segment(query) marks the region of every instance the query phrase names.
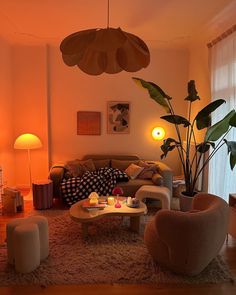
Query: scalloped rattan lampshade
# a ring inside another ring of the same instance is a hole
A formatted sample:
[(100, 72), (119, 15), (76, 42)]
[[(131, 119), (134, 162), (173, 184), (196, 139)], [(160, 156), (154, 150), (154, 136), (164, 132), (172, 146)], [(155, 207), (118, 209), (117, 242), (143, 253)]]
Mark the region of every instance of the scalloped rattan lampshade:
[(70, 35), (65, 38), (60, 45), (60, 49), (62, 53), (62, 58), (66, 65), (71, 66), (77, 65), (84, 72), (91, 75), (98, 75), (104, 72), (110, 74), (118, 73), (124, 70), (128, 72), (135, 72), (148, 66), (150, 61), (150, 54), (147, 45), (138, 37), (130, 33), (123, 31), (119, 28), (106, 28), (104, 29), (91, 29), (78, 32)]
[(150, 62), (150, 55), (149, 50), (145, 42), (135, 35), (124, 31), (119, 28), (113, 28), (109, 27), (109, 0), (108, 1), (108, 19), (107, 28), (99, 29), (98, 28), (85, 30), (74, 33), (68, 36), (61, 42), (60, 49), (62, 53), (62, 58), (66, 65), (71, 66), (77, 65), (82, 71), (90, 75), (99, 75), (103, 73), (113, 74), (121, 72), (123, 70), (129, 72), (135, 72), (148, 66)]

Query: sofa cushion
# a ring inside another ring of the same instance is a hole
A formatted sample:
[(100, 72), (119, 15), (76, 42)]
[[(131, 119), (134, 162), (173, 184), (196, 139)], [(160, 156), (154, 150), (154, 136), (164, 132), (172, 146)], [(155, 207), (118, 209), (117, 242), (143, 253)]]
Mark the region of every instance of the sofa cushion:
[(155, 184), (159, 186), (162, 186), (164, 184), (164, 180), (162, 176), (158, 173), (155, 173), (152, 177), (152, 182)]
[(112, 159), (111, 162), (111, 167), (114, 168), (118, 169), (122, 171), (123, 171), (128, 168), (129, 165), (132, 164), (132, 163), (137, 165), (139, 161), (140, 160), (118, 160)]
[(125, 173), (132, 179), (133, 179), (137, 178), (139, 174), (143, 171), (144, 167), (141, 167), (132, 163), (133, 164), (131, 164), (125, 169)]
[(124, 196), (130, 196), (134, 197), (137, 190), (143, 185), (153, 185), (153, 184), (152, 180), (146, 179), (140, 179), (136, 178), (138, 179), (129, 180), (128, 182), (120, 182), (119, 185), (123, 190), (124, 192)]
[(102, 159), (100, 160), (93, 160), (93, 162), (95, 166), (96, 170), (101, 169), (99, 168), (110, 167), (110, 160), (108, 159)]
[(138, 167), (139, 166), (144, 168), (142, 172), (138, 175), (138, 178), (143, 179), (152, 179), (153, 176), (156, 172), (157, 174), (158, 169), (158, 165), (154, 164), (149, 164), (143, 161), (139, 161), (138, 163)]
[(66, 163), (65, 167), (68, 172), (67, 174), (68, 174), (72, 177), (81, 177), (86, 171), (90, 171), (91, 172), (96, 170), (95, 166), (92, 160), (91, 159), (83, 161), (76, 159), (75, 160), (69, 161)]

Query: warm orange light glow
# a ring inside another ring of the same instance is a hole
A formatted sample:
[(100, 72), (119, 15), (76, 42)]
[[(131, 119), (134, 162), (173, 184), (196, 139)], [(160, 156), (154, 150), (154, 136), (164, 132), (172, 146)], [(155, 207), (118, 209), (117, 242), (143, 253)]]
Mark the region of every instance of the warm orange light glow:
[(155, 127), (152, 131), (152, 136), (154, 140), (160, 140), (164, 138), (165, 134), (165, 130), (161, 127)]
[(42, 146), (41, 140), (35, 135), (28, 133), (27, 134), (23, 134), (16, 138), (18, 139), (15, 140), (14, 147), (16, 149), (34, 149), (41, 148)]

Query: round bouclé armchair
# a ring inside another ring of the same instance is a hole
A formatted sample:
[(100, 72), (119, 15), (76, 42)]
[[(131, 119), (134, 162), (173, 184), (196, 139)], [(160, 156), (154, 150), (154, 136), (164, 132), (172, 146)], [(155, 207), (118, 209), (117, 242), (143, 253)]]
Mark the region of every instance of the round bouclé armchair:
[(160, 265), (165, 267), (177, 273), (192, 276), (199, 274), (218, 254), (226, 238), (228, 226), (229, 208), (227, 202), (220, 198), (214, 195), (205, 193), (199, 193), (193, 198), (192, 210), (188, 212), (175, 211), (171, 210), (162, 210), (158, 211), (153, 219), (146, 227), (144, 235), (144, 239), (147, 247), (154, 260)]

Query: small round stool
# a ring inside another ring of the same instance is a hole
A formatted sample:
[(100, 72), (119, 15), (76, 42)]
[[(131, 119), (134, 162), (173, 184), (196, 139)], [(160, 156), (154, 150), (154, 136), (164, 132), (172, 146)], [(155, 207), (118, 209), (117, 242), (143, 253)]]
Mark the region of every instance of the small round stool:
[(39, 230), (40, 248), (40, 259), (41, 261), (48, 257), (49, 253), (49, 241), (48, 224), (48, 219), (42, 216), (33, 216), (28, 218), (28, 222), (37, 224)]
[(146, 198), (157, 199), (155, 200), (160, 200), (162, 204), (162, 209), (170, 209), (170, 190), (166, 187), (162, 186), (148, 185), (142, 185), (138, 190), (135, 195), (135, 198), (139, 199), (141, 201)]
[(6, 227), (6, 231), (7, 249), (8, 261), (10, 264), (14, 264), (15, 256), (14, 251), (14, 247), (13, 234), (16, 227), (27, 222), (27, 219), (25, 218), (17, 218), (7, 223)]
[(52, 207), (53, 201), (53, 182), (50, 180), (45, 180), (41, 181), (35, 181), (32, 183), (33, 193), (33, 204), (36, 210), (37, 209), (47, 209)]
[[(7, 243), (7, 248), (8, 262), (11, 264), (15, 264), (16, 271), (24, 273), (32, 271), (39, 266), (40, 261), (41, 261), (48, 257), (49, 253), (49, 245), (48, 222), (46, 217), (40, 216), (31, 216), (33, 217), (22, 218), (18, 218), (11, 221), (7, 223), (6, 229)], [(37, 261), (39, 256), (39, 262)], [(37, 244), (37, 246), (34, 245)]]
[(29, 223), (25, 223), (15, 227), (13, 238), (14, 245), (18, 245), (14, 249), (15, 267), (16, 271), (23, 273), (28, 273), (32, 271), (37, 268), (40, 264), (40, 249), (39, 230), (37, 224)]

